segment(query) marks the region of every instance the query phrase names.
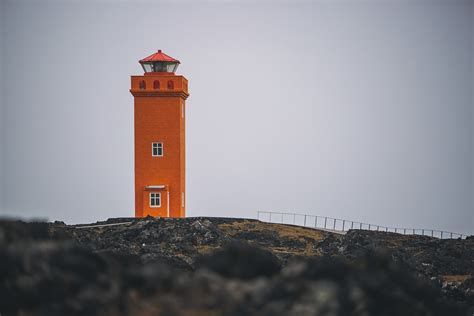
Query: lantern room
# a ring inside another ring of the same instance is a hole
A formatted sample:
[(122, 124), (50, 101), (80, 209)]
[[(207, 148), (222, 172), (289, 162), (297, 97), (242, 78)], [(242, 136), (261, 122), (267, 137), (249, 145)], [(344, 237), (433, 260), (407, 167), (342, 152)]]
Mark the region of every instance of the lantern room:
[(179, 64), (181, 63), (177, 60), (167, 55), (160, 50), (157, 51), (157, 52), (139, 61), (143, 68), (146, 73), (175, 73)]

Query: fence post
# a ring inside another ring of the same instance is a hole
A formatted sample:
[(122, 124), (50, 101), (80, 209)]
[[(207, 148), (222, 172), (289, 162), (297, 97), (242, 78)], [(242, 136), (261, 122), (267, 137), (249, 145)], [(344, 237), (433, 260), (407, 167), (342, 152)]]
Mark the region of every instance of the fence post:
[(346, 230), (345, 229), (345, 220), (343, 220), (343, 227), (342, 231)]
[(306, 221), (307, 215), (304, 215), (304, 225), (306, 228)]
[(317, 228), (317, 222), (318, 216), (315, 216), (315, 228)]
[(362, 230), (362, 223), (360, 223), (360, 230)]
[(368, 230), (371, 230), (371, 224), (369, 224), (369, 226)]
[(406, 228), (404, 228), (404, 233), (402, 234), (406, 235)]
[(441, 231), (441, 239), (443, 239), (443, 231)]
[(333, 228), (333, 230), (335, 230), (336, 224), (336, 219), (334, 219)]
[(453, 237), (453, 233), (451, 231), (450, 235), (451, 233), (451, 240)]
[(293, 224), (294, 226), (296, 219), (295, 221), (296, 215), (297, 214), (293, 214)]
[(327, 219), (327, 217), (325, 217), (324, 228), (325, 229), (326, 229)]
[(354, 222), (352, 220), (351, 225), (351, 229), (353, 229)]
[(424, 229), (422, 229), (422, 236), (424, 236)]
[(377, 225), (377, 231), (379, 231), (379, 225)]

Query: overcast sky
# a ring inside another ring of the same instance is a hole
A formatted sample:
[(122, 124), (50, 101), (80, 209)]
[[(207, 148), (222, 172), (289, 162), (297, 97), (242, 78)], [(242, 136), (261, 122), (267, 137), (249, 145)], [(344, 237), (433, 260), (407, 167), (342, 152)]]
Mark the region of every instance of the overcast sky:
[(93, 221), (134, 214), (133, 171), (133, 99), (129, 92), (130, 75), (143, 73), (137, 61), (159, 49), (182, 61), (178, 73), (189, 78), (190, 96), (187, 102), (187, 215), (255, 217), (258, 210), (283, 211), (331, 216), (385, 225), (441, 229), (474, 234), (473, 93), (474, 1), (279, 1), (172, 2), (146, 1), (49, 1), (1, 0), (0, 195), (2, 214), (27, 218), (38, 217), (72, 223)]

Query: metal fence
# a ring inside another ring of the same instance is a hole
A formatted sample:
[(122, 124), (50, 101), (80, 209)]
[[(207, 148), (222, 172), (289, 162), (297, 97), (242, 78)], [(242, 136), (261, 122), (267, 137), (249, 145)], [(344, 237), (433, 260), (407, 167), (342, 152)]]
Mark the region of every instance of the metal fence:
[(468, 236), (459, 233), (428, 229), (403, 228), (382, 226), (382, 225), (371, 224), (323, 216), (283, 212), (276, 212), (258, 211), (257, 219), (264, 222), (289, 224), (312, 228), (328, 230), (342, 233), (354, 229), (367, 230), (397, 233), (407, 235), (418, 235), (429, 236), (444, 239), (466, 238)]

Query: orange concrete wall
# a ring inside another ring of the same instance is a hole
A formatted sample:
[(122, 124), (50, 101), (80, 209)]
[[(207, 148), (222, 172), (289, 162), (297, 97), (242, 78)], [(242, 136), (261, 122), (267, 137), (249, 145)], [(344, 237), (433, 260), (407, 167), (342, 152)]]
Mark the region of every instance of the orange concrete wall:
[[(161, 211), (149, 208), (148, 193), (144, 194), (146, 185), (166, 185), (169, 191), (170, 217), (185, 217), (185, 208), (182, 204), (182, 193), (185, 193), (185, 119), (182, 113), (187, 95), (187, 81), (184, 77), (171, 74), (161, 74), (153, 75), (147, 74), (143, 76), (131, 76), (131, 92), (134, 97), (135, 141), (135, 217), (143, 217), (148, 215), (157, 216), (163, 216)], [(152, 146), (152, 142), (163, 142), (163, 157), (152, 157)], [(160, 90), (153, 89), (155, 80), (160, 80)], [(167, 84), (169, 80), (173, 81), (174, 89), (167, 89)], [(140, 83), (143, 79), (146, 84), (146, 89), (140, 89)], [(162, 209), (166, 211), (166, 205), (162, 203)], [(162, 193), (162, 201), (165, 201), (164, 197), (165, 193)]]

